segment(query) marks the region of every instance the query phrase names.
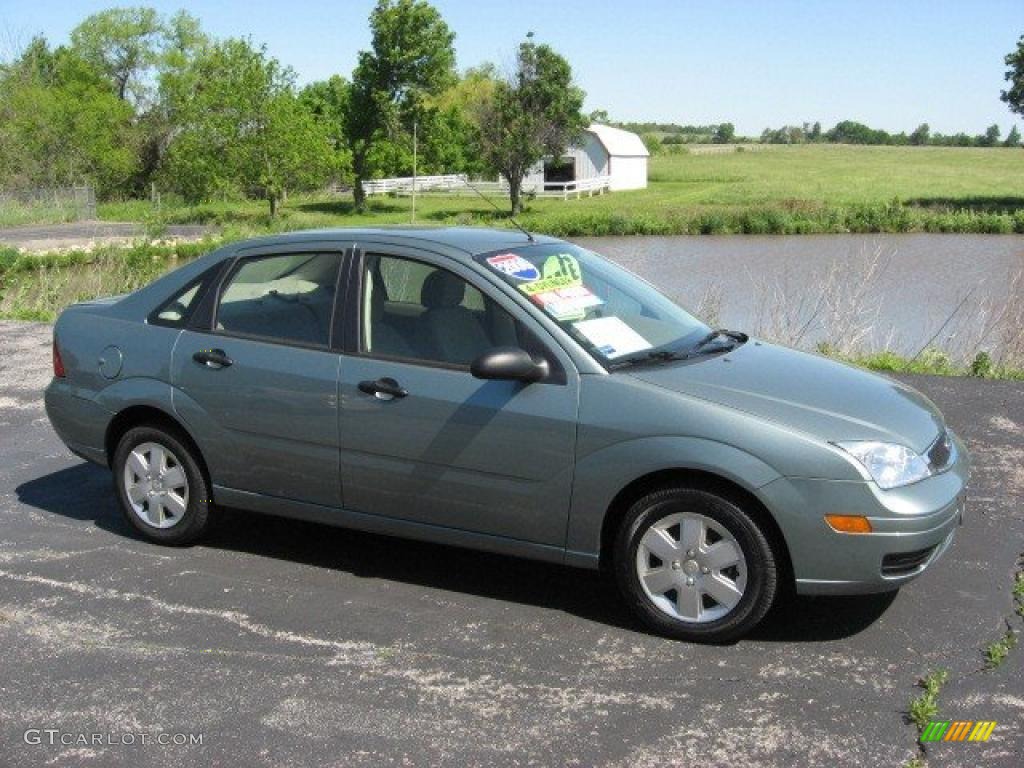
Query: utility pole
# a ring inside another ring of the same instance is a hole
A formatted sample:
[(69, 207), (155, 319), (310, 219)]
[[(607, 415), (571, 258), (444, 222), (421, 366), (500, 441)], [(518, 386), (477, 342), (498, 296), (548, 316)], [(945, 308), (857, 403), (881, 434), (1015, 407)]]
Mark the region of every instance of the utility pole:
[(418, 129), (418, 123), (414, 119), (413, 130), (413, 172), (412, 195), (412, 206), (411, 223), (415, 223), (416, 213), (417, 174)]

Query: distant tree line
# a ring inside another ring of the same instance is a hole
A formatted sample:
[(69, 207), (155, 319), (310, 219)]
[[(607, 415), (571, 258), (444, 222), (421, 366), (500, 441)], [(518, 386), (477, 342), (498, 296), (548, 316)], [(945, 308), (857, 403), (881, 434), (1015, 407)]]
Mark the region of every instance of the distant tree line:
[(375, 177), (409, 175), (413, 172), (413, 131), (417, 136), (418, 173), (502, 174), (510, 183), (512, 209), (519, 210), (521, 177), (545, 154), (561, 154), (587, 124), (581, 112), (583, 96), (565, 59), (530, 35), (518, 47), (514, 71), (504, 77), (489, 63), (460, 73), (455, 70), (454, 35), (436, 9), (424, 0), (379, 0), (370, 15), (371, 47), (360, 53), (352, 77), (337, 75), (299, 87), (294, 72), (248, 38), (214, 39), (203, 31), (198, 20), (183, 10), (167, 18), (146, 7), (112, 8), (87, 17), (71, 33), (67, 43), (55, 46), (38, 36), (0, 66), (0, 187), (93, 185), (103, 199), (147, 196), (152, 184), (192, 202), (245, 196), (266, 200), (273, 216), (288, 192), (320, 188), (332, 181), (354, 185), (356, 205), (363, 206), (362, 181)]
[(964, 133), (950, 134), (933, 133), (927, 123), (920, 124), (912, 133), (891, 133), (849, 120), (841, 121), (829, 130), (824, 130), (820, 122), (805, 122), (800, 125), (785, 125), (778, 128), (766, 128), (759, 137), (746, 137), (737, 135), (733, 124), (683, 125), (672, 123), (640, 122), (616, 122), (609, 119), (606, 111), (598, 110), (589, 115), (595, 122), (605, 122), (640, 134), (649, 150), (653, 154), (672, 150), (686, 144), (734, 143), (793, 144), (824, 143), (841, 144), (982, 147), (1020, 147), (1022, 143), (1020, 131), (1014, 124), (1004, 138), (998, 125), (991, 125), (982, 134), (972, 135)]
[(823, 143), (902, 146), (913, 145), (976, 147), (993, 147), (997, 146), (1014, 147), (1021, 146), (1021, 136), (1016, 126), (1012, 126), (1006, 137), (1002, 138), (999, 126), (994, 124), (988, 127), (984, 133), (971, 135), (965, 133), (949, 134), (933, 133), (927, 123), (920, 124), (912, 133), (890, 133), (881, 129), (875, 129), (855, 121), (846, 120), (838, 123), (828, 131), (823, 131), (820, 122), (798, 126), (783, 126), (777, 129), (767, 128), (761, 133), (760, 143), (782, 144)]

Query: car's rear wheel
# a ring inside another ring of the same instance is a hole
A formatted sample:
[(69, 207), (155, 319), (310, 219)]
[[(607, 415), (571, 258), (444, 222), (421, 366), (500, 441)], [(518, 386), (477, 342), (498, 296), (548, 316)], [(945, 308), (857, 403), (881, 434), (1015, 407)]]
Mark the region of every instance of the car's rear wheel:
[(182, 545), (194, 542), (206, 530), (211, 505), (208, 487), (197, 457), (186, 441), (177, 431), (154, 425), (144, 425), (127, 430), (118, 443), (112, 464), (114, 479), (123, 513), (133, 528), (152, 541), (170, 545)]
[(614, 567), (618, 585), (629, 607), (645, 624), (661, 634), (690, 641), (725, 642), (740, 638), (762, 620), (774, 601), (778, 586), (776, 559), (767, 538), (749, 514), (733, 501), (705, 490), (676, 488), (654, 491), (637, 500), (625, 514), (614, 545)]

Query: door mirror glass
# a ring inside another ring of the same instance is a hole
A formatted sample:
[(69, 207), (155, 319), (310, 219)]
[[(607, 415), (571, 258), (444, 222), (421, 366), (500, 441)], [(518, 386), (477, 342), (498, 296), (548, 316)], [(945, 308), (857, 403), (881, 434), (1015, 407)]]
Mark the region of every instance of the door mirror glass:
[(497, 347), (489, 350), (478, 357), (471, 364), (470, 370), (474, 377), (487, 380), (514, 380), (529, 383), (541, 380), (549, 374), (549, 363), (545, 360), (536, 360), (523, 349), (516, 347)]

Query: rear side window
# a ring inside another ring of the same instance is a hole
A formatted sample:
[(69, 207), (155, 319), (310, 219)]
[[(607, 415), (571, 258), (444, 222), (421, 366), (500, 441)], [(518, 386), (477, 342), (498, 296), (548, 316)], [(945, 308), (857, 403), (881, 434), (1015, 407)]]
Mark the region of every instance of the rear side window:
[(182, 327), (196, 308), (208, 277), (204, 276), (191, 284), (162, 304), (149, 318), (150, 323), (172, 327)]
[(265, 339), (321, 346), (329, 345), (332, 314), (337, 276), (341, 258), (341, 253), (299, 253), (250, 258), (239, 262), (227, 280), (221, 293), (214, 326), (220, 331)]

